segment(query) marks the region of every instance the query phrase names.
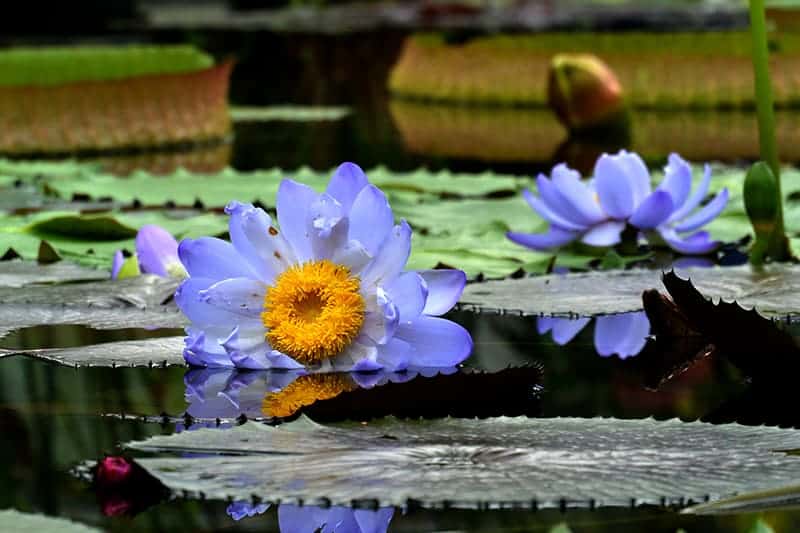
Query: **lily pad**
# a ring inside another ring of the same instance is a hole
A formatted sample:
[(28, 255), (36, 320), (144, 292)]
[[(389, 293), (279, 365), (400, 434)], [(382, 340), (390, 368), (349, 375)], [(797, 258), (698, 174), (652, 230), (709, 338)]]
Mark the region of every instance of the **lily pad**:
[(177, 285), (177, 280), (148, 275), (121, 280), (54, 285), (28, 285), (22, 290), (16, 288), (0, 286), (0, 337), (16, 329), (42, 324), (75, 324), (86, 325), (100, 329), (111, 329), (135, 327), (184, 327), (187, 321), (174, 305), (161, 305), (171, 297)]
[(254, 494), (265, 500), (311, 504), (326, 499), (333, 505), (350, 505), (355, 501), (368, 500), (382, 505), (402, 505), (412, 500), (426, 507), (444, 503), (456, 507), (474, 507), (488, 503), (512, 503), (542, 507), (594, 505), (621, 506), (709, 501), (734, 494), (791, 485), (800, 473), (800, 459), (777, 451), (800, 446), (800, 432), (795, 430), (675, 421), (558, 418), (554, 419), (502, 418), (484, 421), (453, 419), (425, 422), (388, 419), (378, 423), (340, 427), (319, 425), (305, 418), (276, 428), (251, 422), (226, 431), (204, 429), (130, 443), (128, 447), (149, 452), (224, 454), (193, 458), (164, 457), (139, 459), (138, 463), (173, 491), (186, 491), (220, 499), (250, 499)]
[(13, 509), (0, 511), (0, 532), (17, 533), (99, 533), (101, 530), (91, 527), (66, 519), (36, 514), (22, 513)]
[(165, 337), (141, 340), (121, 341), (70, 348), (41, 349), (13, 351), (9, 350), (0, 352), (4, 355), (23, 355), (49, 361), (68, 366), (80, 367), (89, 366), (104, 366), (117, 367), (186, 365), (182, 353), (184, 337)]
[(23, 287), (27, 285), (62, 282), (89, 281), (108, 279), (108, 272), (84, 267), (64, 261), (44, 265), (27, 261), (15, 260), (0, 261), (0, 287)]
[(134, 238), (139, 228), (147, 224), (159, 225), (179, 238), (221, 234), (227, 231), (227, 216), (209, 213), (199, 215), (195, 212), (170, 214), (162, 212), (147, 212), (127, 213), (113, 212), (90, 215), (67, 211), (37, 213), (30, 216), (0, 216), (0, 255), (8, 249), (12, 249), (24, 259), (36, 259), (41, 241), (47, 241), (58, 254), (85, 265), (109, 268), (115, 251), (122, 248), (134, 250)]
[[(467, 285), (459, 304), (461, 309), (483, 312), (511, 312), (526, 315), (575, 315), (592, 316), (642, 310), (642, 291), (661, 287), (661, 271), (640, 269), (627, 271), (576, 273), (490, 281)], [(759, 312), (768, 316), (793, 316), (799, 315), (796, 296), (800, 288), (800, 266), (775, 264), (758, 271), (749, 266), (681, 269), (677, 271), (681, 277), (690, 279), (698, 290), (707, 297), (735, 301), (746, 308), (755, 307)]]

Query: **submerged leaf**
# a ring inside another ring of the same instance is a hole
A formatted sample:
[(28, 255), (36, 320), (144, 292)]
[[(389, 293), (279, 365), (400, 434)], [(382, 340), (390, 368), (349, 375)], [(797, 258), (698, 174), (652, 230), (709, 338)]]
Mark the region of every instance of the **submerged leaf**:
[(304, 418), (275, 428), (250, 422), (226, 431), (204, 429), (167, 436), (159, 436), (127, 445), (142, 451), (215, 454), (198, 458), (141, 458), (138, 463), (173, 491), (189, 491), (220, 499), (250, 499), (254, 494), (268, 501), (303, 501), (308, 505), (326, 498), (333, 505), (351, 505), (353, 501), (372, 500), (381, 505), (402, 505), (411, 499), (425, 506), (447, 503), (452, 506), (474, 507), (484, 503), (535, 503), (541, 507), (584, 505), (614, 505), (684, 503), (711, 500), (737, 493), (790, 485), (800, 473), (800, 458), (773, 451), (800, 446), (800, 431), (764, 427), (747, 427), (734, 424), (718, 426), (697, 422), (571, 418), (531, 419), (519, 417), (484, 420), (448, 419), (428, 422), (387, 420), (370, 424), (343, 427), (323, 426)]

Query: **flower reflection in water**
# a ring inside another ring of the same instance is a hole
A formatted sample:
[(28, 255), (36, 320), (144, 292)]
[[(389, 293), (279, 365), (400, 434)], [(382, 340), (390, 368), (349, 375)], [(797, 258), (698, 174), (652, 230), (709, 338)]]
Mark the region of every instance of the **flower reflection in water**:
[[(345, 507), (333, 506), (325, 508), (314, 506), (299, 506), (283, 504), (278, 507), (278, 520), (281, 533), (307, 533), (311, 532), (330, 533), (385, 533), (394, 515), (394, 508), (390, 507), (380, 508), (376, 510), (356, 509)], [(269, 507), (268, 503), (255, 505), (248, 502), (239, 501), (233, 503), (227, 508), (227, 512), (234, 520), (238, 520), (264, 513)]]
[[(644, 311), (602, 316), (595, 318), (594, 345), (598, 355), (605, 357), (616, 355), (623, 359), (637, 355), (644, 347), (650, 331), (650, 323)], [(591, 318), (572, 319), (568, 318), (540, 317), (537, 320), (537, 330), (540, 335), (550, 332), (554, 342), (559, 345), (564, 345), (572, 341), (585, 326), (590, 322)]]
[(432, 377), (441, 374), (452, 374), (458, 370), (454, 367), (409, 369), (401, 372), (387, 372), (310, 374), (303, 370), (293, 371), (243, 371), (219, 368), (194, 369), (187, 372), (184, 378), (185, 388), (185, 398), (188, 404), (187, 414), (196, 419), (232, 419), (243, 415), (250, 418), (290, 417), (301, 409), (316, 402), (333, 398), (341, 394), (361, 388), (367, 389), (390, 383), (404, 383), (419, 376)]

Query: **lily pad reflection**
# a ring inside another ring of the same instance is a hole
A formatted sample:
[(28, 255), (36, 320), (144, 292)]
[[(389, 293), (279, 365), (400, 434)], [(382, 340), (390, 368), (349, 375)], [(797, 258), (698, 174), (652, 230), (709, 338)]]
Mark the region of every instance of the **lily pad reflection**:
[[(646, 314), (642, 311), (637, 312), (624, 313), (601, 316), (595, 318), (594, 335), (594, 345), (598, 355), (605, 357), (616, 355), (623, 359), (637, 355), (641, 352), (645, 345), (650, 331), (650, 324)], [(540, 335), (550, 332), (554, 342), (559, 345), (565, 345), (573, 340), (588, 324), (593, 319), (589, 318), (574, 318), (538, 317), (537, 322), (537, 330)]]

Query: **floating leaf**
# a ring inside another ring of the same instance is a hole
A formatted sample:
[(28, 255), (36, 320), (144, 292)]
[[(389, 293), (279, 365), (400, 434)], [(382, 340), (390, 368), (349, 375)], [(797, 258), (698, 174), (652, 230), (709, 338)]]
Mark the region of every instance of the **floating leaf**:
[[(639, 269), (627, 271), (576, 273), (490, 281), (468, 284), (458, 305), (465, 310), (497, 312), (505, 311), (533, 315), (580, 315), (591, 316), (642, 310), (642, 291), (661, 286), (661, 271)], [(758, 271), (747, 265), (735, 267), (695, 268), (677, 270), (681, 277), (688, 278), (707, 297), (735, 301), (745, 307), (755, 307), (761, 313), (771, 316), (781, 315), (794, 316), (798, 314), (795, 295), (800, 291), (800, 266), (775, 264)]]
[(305, 418), (276, 428), (251, 422), (226, 431), (202, 429), (169, 436), (159, 436), (127, 445), (142, 451), (216, 454), (197, 458), (146, 458), (137, 462), (173, 491), (189, 491), (220, 499), (250, 499), (254, 494), (266, 500), (290, 502), (300, 499), (309, 505), (327, 498), (332, 505), (351, 505), (353, 501), (370, 500), (382, 505), (402, 505), (411, 500), (427, 506), (447, 502), (450, 506), (473, 507), (486, 503), (536, 503), (540, 507), (584, 505), (589, 502), (600, 506), (681, 503), (711, 500), (737, 493), (780, 487), (793, 483), (800, 473), (800, 459), (774, 450), (797, 448), (800, 443), (800, 431), (764, 427), (748, 427), (734, 424), (717, 426), (698, 422), (571, 418), (531, 419), (521, 417), (480, 420), (450, 419), (426, 422), (393, 420), (343, 427), (321, 426)]
[(54, 285), (29, 285), (22, 289), (0, 286), (0, 337), (16, 329), (43, 324), (75, 324), (86, 325), (101, 329), (112, 329), (134, 327), (154, 327), (158, 328), (183, 327), (187, 321), (174, 305), (161, 305), (172, 296), (177, 285), (177, 280), (147, 275), (122, 280)]
[(100, 81), (148, 75), (197, 71), (213, 66), (213, 57), (193, 47), (184, 45), (140, 46), (84, 46), (27, 48), (21, 47), (7, 49), (0, 52), (0, 86), (57, 85), (90, 80)]
[(228, 217), (216, 214), (198, 214), (194, 212), (184, 213), (180, 216), (156, 212), (85, 214), (74, 212), (44, 212), (29, 216), (0, 216), (0, 254), (11, 248), (24, 259), (37, 259), (41, 241), (45, 241), (62, 257), (86, 265), (109, 269), (115, 251), (122, 248), (134, 250), (134, 238), (139, 228), (146, 224), (157, 224), (179, 238), (221, 234), (227, 230)]
[(108, 272), (84, 267), (65, 261), (61, 261), (51, 264), (38, 264), (33, 262), (18, 260), (0, 261), (0, 287), (22, 287), (27, 285), (48, 283), (103, 280), (108, 278)]
[(139, 340), (112, 342), (100, 344), (70, 348), (37, 349), (33, 350), (11, 350), (3, 351), (3, 355), (23, 355), (64, 365), (77, 367), (94, 366), (124, 367), (149, 366), (186, 365), (182, 353), (184, 345), (184, 337), (168, 337)]
[(60, 518), (38, 514), (22, 513), (13, 509), (7, 509), (0, 512), (0, 531), (6, 532), (25, 533), (99, 533), (101, 530), (78, 523), (64, 518)]

